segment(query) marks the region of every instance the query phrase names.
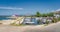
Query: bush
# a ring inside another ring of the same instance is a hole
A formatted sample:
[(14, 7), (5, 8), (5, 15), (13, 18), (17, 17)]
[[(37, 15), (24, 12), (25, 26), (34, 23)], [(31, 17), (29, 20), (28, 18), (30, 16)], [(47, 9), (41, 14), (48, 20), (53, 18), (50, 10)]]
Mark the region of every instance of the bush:
[(60, 21), (60, 17), (59, 16), (58, 21)]
[(56, 18), (54, 16), (52, 22), (54, 23), (59, 22), (57, 20), (59, 19)]
[(49, 21), (46, 21), (46, 24), (49, 24)]

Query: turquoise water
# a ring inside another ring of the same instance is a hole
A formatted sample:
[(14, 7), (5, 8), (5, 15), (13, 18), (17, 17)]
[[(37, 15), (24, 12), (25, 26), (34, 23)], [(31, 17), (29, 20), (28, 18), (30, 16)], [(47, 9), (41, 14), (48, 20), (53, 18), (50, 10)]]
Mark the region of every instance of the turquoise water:
[(4, 17), (0, 17), (0, 20), (7, 20), (12, 18)]

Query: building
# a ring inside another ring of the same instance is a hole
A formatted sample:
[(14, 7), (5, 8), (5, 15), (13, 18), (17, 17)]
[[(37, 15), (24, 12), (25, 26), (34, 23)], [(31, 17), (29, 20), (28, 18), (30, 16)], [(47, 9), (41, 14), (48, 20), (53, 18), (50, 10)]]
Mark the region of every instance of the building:
[(40, 24), (45, 24), (47, 20), (50, 24), (51, 23), (53, 18), (51, 17), (40, 17), (36, 19), (38, 20), (36, 21), (40, 20)]
[(55, 11), (54, 14), (55, 17), (58, 18), (60, 17), (60, 11)]
[(37, 24), (36, 18), (26, 17), (23, 22), (23, 24)]

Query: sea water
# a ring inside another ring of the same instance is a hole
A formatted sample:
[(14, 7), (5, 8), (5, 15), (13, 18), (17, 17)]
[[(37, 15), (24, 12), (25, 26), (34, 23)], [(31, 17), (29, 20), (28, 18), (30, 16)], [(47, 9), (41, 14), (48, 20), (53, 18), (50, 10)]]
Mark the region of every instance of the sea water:
[(0, 16), (0, 20), (8, 20), (12, 18), (4, 17)]

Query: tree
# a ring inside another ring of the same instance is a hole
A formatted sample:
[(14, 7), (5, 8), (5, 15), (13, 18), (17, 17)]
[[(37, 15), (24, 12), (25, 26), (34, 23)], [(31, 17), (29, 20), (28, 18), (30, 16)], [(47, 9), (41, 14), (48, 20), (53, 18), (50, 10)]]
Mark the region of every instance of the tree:
[(41, 14), (41, 17), (46, 17), (48, 15), (46, 14)]
[(54, 13), (47, 13), (47, 16), (54, 16)]
[(43, 17), (46, 17), (48, 16), (51, 17), (49, 16), (53, 17), (54, 16), (53, 13), (45, 13), (40, 15)]
[(40, 17), (42, 15), (38, 12), (36, 12), (36, 17)]

